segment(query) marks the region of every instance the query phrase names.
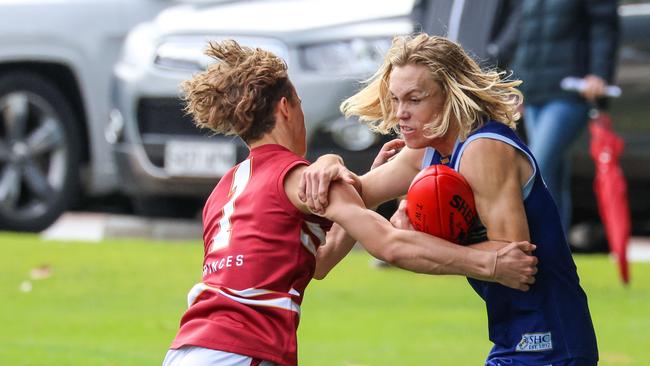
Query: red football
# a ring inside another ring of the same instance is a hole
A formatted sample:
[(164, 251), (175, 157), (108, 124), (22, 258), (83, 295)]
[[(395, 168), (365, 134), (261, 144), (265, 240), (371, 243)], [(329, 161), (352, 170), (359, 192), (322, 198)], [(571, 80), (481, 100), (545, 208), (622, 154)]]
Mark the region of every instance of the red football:
[(407, 195), (407, 214), (415, 229), (459, 244), (464, 243), (477, 215), (472, 189), (464, 178), (456, 171), (444, 165), (433, 165), (423, 170), (415, 177), (410, 186)]

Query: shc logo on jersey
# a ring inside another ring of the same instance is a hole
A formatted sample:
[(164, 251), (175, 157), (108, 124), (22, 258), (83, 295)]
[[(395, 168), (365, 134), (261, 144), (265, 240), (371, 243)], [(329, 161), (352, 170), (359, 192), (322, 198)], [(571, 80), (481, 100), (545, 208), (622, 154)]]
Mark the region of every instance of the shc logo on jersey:
[(545, 333), (533, 333), (523, 334), (521, 340), (516, 347), (516, 352), (535, 352), (551, 350), (553, 349), (551, 337), (551, 332), (547, 332)]

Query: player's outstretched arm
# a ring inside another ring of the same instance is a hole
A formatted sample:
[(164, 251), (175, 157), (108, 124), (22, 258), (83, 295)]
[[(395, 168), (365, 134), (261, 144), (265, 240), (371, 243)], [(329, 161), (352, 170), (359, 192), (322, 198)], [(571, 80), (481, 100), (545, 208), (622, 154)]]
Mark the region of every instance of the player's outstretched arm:
[[(330, 188), (329, 205), (324, 216), (341, 225), (350, 235), (358, 240), (371, 255), (397, 266), (414, 272), (432, 274), (457, 274), (484, 280), (495, 281), (516, 289), (527, 290), (534, 277), (536, 258), (527, 255), (523, 252), (533, 246), (528, 243), (514, 243), (498, 252), (478, 250), (453, 244), (441, 239), (420, 232), (397, 229), (380, 215), (365, 208), (361, 199), (355, 190), (348, 185), (335, 182)], [(504, 271), (504, 266), (509, 269)]]
[[(328, 248), (329, 244), (324, 247), (327, 255), (317, 255), (317, 278), (321, 278), (348, 253), (356, 239), (362, 244), (371, 255), (402, 268), (416, 272), (431, 274), (457, 274), (500, 283), (506, 286), (526, 291), (534, 280), (533, 276), (536, 271), (536, 258), (523, 254), (535, 247), (528, 243), (516, 243), (498, 252), (488, 252), (455, 245), (438, 238), (419, 232), (396, 229), (380, 215), (365, 208), (360, 196), (350, 185), (337, 182), (330, 187), (329, 196), (329, 204), (325, 216), (334, 221), (355, 238), (350, 241), (339, 241), (337, 245)], [(310, 212), (308, 207), (298, 196), (298, 183), (304, 166), (299, 166), (288, 174), (284, 184), (286, 193), (293, 204), (303, 212)]]
[[(523, 272), (527, 273), (530, 268), (527, 260), (524, 260), (525, 256), (530, 256), (536, 246), (526, 241), (516, 242), (512, 243), (508, 242), (488, 241), (481, 243), (468, 246), (473, 249), (496, 252), (499, 263), (496, 268), (495, 275), (496, 281), (510, 287), (518, 286), (515, 281), (509, 285), (504, 282), (515, 278)], [(406, 201), (403, 199), (390, 221), (394, 227), (409, 230), (415, 230), (411, 224), (406, 213)], [(536, 267), (530, 272), (532, 277), (538, 272)], [(530, 257), (534, 266), (537, 264), (537, 258)], [(530, 278), (528, 284), (534, 284), (534, 278)], [(504, 279), (503, 281), (497, 279)]]

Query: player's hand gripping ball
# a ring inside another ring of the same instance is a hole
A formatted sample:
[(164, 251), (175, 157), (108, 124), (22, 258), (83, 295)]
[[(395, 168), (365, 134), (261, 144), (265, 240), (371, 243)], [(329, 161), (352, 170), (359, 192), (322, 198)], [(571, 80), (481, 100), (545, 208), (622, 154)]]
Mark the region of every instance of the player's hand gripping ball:
[(456, 171), (444, 165), (433, 165), (418, 173), (410, 185), (407, 195), (407, 204), (406, 211), (411, 223), (415, 229), (459, 244), (464, 243), (477, 215), (472, 190), (466, 180)]

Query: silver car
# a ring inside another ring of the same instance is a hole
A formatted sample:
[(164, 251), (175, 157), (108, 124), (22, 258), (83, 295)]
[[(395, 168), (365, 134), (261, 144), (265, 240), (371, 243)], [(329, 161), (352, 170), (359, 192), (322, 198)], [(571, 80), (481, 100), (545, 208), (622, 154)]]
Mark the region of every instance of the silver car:
[(118, 182), (111, 152), (104, 136), (109, 110), (110, 82), (114, 63), (118, 57), (122, 43), (131, 27), (154, 16), (171, 2), (163, 0), (22, 0), (18, 1), (0, 1), (0, 230), (40, 231), (50, 225), (66, 209), (81, 197), (103, 195), (115, 190)]
[(339, 103), (359, 87), (358, 81), (371, 75), (377, 68), (394, 35), (413, 32), (411, 17), (413, 1), (380, 1), (374, 0), (352, 1), (279, 1), (229, 2), (218, 4), (188, 4), (164, 10), (154, 21), (140, 25), (127, 38), (123, 54), (115, 69), (114, 102), (107, 137), (114, 150), (125, 193), (133, 198), (137, 211), (146, 214), (178, 214), (181, 208), (193, 207), (186, 203), (176, 206), (170, 203), (172, 197), (189, 197), (204, 199), (216, 182), (233, 164), (247, 156), (247, 149), (241, 141), (235, 138), (211, 135), (194, 127), (189, 117), (184, 115), (179, 97), (179, 84), (211, 62), (203, 53), (208, 41), (230, 38), (235, 39), (243, 45), (271, 50), (288, 62), (290, 76), (303, 100), (307, 130), (309, 158), (336, 150), (358, 171), (366, 170), (380, 145), (380, 139), (356, 121), (343, 119), (339, 111)]

